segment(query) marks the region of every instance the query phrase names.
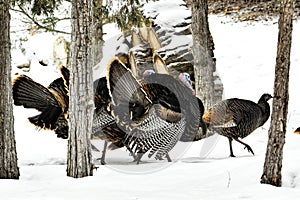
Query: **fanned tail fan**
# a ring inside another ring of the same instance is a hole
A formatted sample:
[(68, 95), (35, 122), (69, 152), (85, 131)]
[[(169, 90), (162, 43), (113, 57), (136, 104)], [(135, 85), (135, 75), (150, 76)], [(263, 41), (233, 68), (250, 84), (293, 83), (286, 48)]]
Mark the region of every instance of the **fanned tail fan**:
[(54, 94), (47, 88), (38, 83), (35, 82), (30, 78), (25, 75), (21, 75), (15, 79), (13, 83), (13, 94), (14, 104), (17, 106), (22, 106), (25, 108), (32, 108), (36, 109), (42, 113), (40, 114), (29, 118), (29, 121), (40, 128), (55, 129), (55, 124), (57, 120), (62, 113), (62, 108), (56, 98)]
[(114, 59), (111, 63), (108, 68), (107, 78), (108, 80), (108, 86), (113, 102), (113, 112), (112, 114), (116, 117), (117, 121), (121, 120), (122, 121), (135, 119), (143, 115), (147, 108), (147, 105), (151, 102), (146, 93), (142, 88), (131, 72), (119, 59)]

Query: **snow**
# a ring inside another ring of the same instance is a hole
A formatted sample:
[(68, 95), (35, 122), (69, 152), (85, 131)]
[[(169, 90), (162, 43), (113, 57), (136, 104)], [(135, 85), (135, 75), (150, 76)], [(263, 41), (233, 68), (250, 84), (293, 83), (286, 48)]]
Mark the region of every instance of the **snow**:
[(146, 17), (151, 16), (156, 16), (155, 21), (156, 23), (161, 25), (163, 27), (171, 27), (177, 25), (185, 19), (190, 21), (190, 19), (186, 19), (190, 17), (190, 10), (185, 6), (185, 2), (181, 0), (171, 1), (173, 0), (162, 0), (158, 2), (151, 2), (147, 3), (144, 7), (144, 14)]
[(105, 34), (103, 38), (105, 41), (103, 48), (103, 52), (105, 56), (103, 56), (103, 58), (94, 68), (93, 80), (99, 79), (101, 77), (105, 76), (106, 68), (106, 67), (111, 60), (113, 58), (119, 53), (128, 52), (129, 49), (124, 46), (123, 42), (124, 38), (121, 33), (120, 30), (117, 29), (117, 25), (114, 23), (110, 24), (108, 24), (104, 25), (103, 29)]
[[(146, 159), (139, 165), (133, 164), (132, 159), (124, 149), (107, 152), (107, 166), (101, 166), (94, 172), (94, 176), (80, 179), (74, 179), (66, 176), (67, 141), (57, 138), (52, 131), (38, 130), (28, 122), (27, 117), (34, 115), (37, 111), (14, 106), (16, 142), (21, 175), (19, 180), (0, 180), (1, 199), (9, 200), (26, 199), (30, 200), (71, 199), (99, 199), (108, 200), (113, 199), (136, 200), (171, 199), (203, 199), (208, 200), (223, 199), (298, 199), (300, 195), (300, 135), (293, 134), (293, 130), (299, 126), (300, 116), (300, 110), (298, 105), (299, 93), (299, 82), (298, 78), (300, 61), (300, 22), (296, 20), (294, 26), (290, 78), (290, 98), (288, 122), (282, 172), (283, 182), (283, 187), (279, 188), (260, 184), (268, 136), (269, 120), (263, 127), (256, 130), (243, 141), (250, 145), (255, 153), (255, 157), (245, 150), (242, 145), (234, 142), (233, 147), (236, 158), (229, 158), (229, 147), (227, 138), (216, 135), (204, 140), (188, 144), (179, 143), (171, 154), (175, 162), (157, 161), (150, 159)], [(215, 43), (215, 55), (217, 59), (217, 69), (223, 82), (225, 90), (225, 98), (237, 97), (257, 101), (262, 93), (273, 93), (274, 75), (278, 29), (277, 20), (266, 22), (255, 22), (251, 23), (243, 22), (236, 23), (225, 16), (209, 15), (210, 27)], [(26, 74), (45, 85), (60, 75), (50, 66), (44, 67), (35, 62), (32, 64), (33, 70)], [(48, 34), (41, 34), (30, 41), (28, 52), (37, 49), (40, 56), (49, 58), (52, 47), (51, 42), (40, 47), (41, 41), (54, 41)], [(112, 41), (111, 45), (107, 42), (104, 53), (107, 63), (117, 44), (118, 35), (114, 25), (105, 28), (107, 33), (112, 32), (105, 41)], [(92, 141), (101, 150), (102, 141)], [(18, 63), (21, 58), (13, 56), (13, 63)], [(18, 48), (14, 48), (11, 55), (17, 55)], [(105, 71), (102, 64), (101, 72), (96, 71), (99, 75)], [(99, 157), (100, 152), (94, 152), (95, 158)]]
[[(189, 52), (183, 53), (182, 54), (182, 50), (191, 49), (192, 45), (192, 36), (191, 34), (183, 36), (182, 32), (186, 30), (191, 22), (191, 12), (186, 6), (185, 2), (181, 0), (174, 1), (168, 0), (163, 0), (155, 2), (150, 2), (142, 7), (143, 13), (146, 17), (151, 19), (154, 18), (154, 23), (157, 27), (155, 29), (157, 34), (161, 40), (162, 48), (157, 51), (160, 52), (164, 52), (165, 56), (168, 57), (171, 55), (178, 55), (185, 60), (191, 60), (188, 57)], [(167, 66), (172, 67), (172, 63)], [(178, 66), (178, 63), (174, 64)]]

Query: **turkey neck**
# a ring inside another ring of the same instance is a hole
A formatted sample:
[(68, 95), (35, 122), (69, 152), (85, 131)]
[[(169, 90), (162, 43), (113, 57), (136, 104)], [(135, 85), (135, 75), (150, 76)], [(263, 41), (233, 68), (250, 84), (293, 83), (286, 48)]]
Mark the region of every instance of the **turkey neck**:
[(260, 120), (261, 123), (260, 124), (261, 127), (268, 119), (270, 115), (270, 107), (268, 103), (265, 99), (261, 98), (260, 98), (258, 102), (258, 106), (260, 107), (262, 112), (262, 116)]

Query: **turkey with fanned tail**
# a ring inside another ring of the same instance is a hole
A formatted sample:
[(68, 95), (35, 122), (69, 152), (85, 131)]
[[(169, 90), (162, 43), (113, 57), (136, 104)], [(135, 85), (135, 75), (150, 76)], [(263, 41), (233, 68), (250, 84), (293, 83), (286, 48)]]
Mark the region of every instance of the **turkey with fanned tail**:
[(107, 75), (108, 85), (112, 101), (110, 109), (117, 123), (127, 134), (125, 141), (129, 143), (133, 151), (139, 155), (136, 161), (139, 161), (142, 155), (149, 151), (149, 157), (155, 155), (155, 159), (160, 159), (168, 153), (185, 134), (189, 132), (188, 126), (190, 123), (191, 114), (189, 109), (192, 102), (198, 109), (192, 111), (199, 114), (197, 120), (191, 120), (196, 123), (191, 125), (197, 127), (197, 131), (193, 132), (193, 136), (187, 136), (188, 140), (193, 141), (200, 125), (200, 121), (203, 111), (199, 112), (199, 102), (192, 93), (192, 90), (170, 76), (165, 75), (162, 81), (147, 79), (139, 83), (132, 74), (130, 70), (123, 65), (118, 59), (114, 59), (108, 67)]
[(231, 157), (235, 157), (233, 153), (232, 146), (232, 139), (244, 145), (246, 149), (254, 155), (252, 148), (247, 144), (238, 139), (246, 137), (259, 127), (261, 127), (268, 119), (270, 115), (270, 107), (267, 101), (273, 97), (269, 94), (263, 94), (257, 103), (247, 100), (235, 98), (224, 100), (216, 104), (207, 110), (207, 112), (203, 115), (203, 119), (209, 129), (214, 131), (221, 135), (225, 136), (229, 139), (230, 155)]
[[(124, 139), (126, 134), (116, 123), (110, 113), (109, 109), (107, 109), (111, 101), (108, 91), (107, 85), (107, 81), (105, 77), (99, 79), (94, 83), (95, 93), (95, 102), (96, 110), (94, 118), (92, 138), (99, 138), (108, 142), (113, 143), (109, 145), (108, 149), (113, 150), (125, 146), (130, 152), (133, 156), (135, 155), (131, 150), (129, 146), (130, 141)], [(180, 106), (176, 96), (167, 88), (162, 85), (166, 85), (165, 80), (167, 83), (174, 82), (174, 78), (173, 78), (168, 75), (157, 74), (152, 70), (146, 70), (144, 73), (144, 78), (142, 81), (145, 87), (148, 86), (148, 92), (150, 92), (152, 97), (152, 101), (160, 102), (165, 107), (180, 113)], [(193, 118), (190, 117), (191, 121), (185, 130), (190, 130), (189, 135), (185, 134), (181, 137), (180, 141), (191, 141), (195, 140), (195, 134), (198, 130), (199, 121), (203, 123), (201, 126), (205, 125), (201, 117), (204, 109), (201, 101), (197, 100), (202, 111), (199, 113), (194, 110), (200, 110), (196, 105), (191, 104), (189, 113), (199, 114)], [(191, 96), (189, 95), (194, 93), (191, 87), (191, 82), (187, 73), (181, 73), (179, 76), (179, 80), (176, 80), (175, 84), (171, 85), (172, 90), (177, 90), (183, 87), (182, 91), (182, 93), (187, 93), (186, 96)], [(105, 143), (103, 153), (101, 159), (101, 163), (105, 164), (105, 156), (107, 143)], [(160, 115), (170, 115), (171, 111), (165, 109)], [(106, 120), (110, 120), (109, 126), (103, 126), (103, 124)], [(178, 81), (182, 81), (181, 82), (188, 87), (185, 87), (182, 86)], [(166, 154), (168, 161), (171, 161), (170, 157)], [(188, 101), (190, 99), (186, 98), (184, 100)], [(176, 115), (172, 117), (175, 117), (180, 115)], [(206, 131), (205, 127), (203, 131)], [(189, 131), (185, 131), (186, 134)], [(148, 83), (147, 85), (144, 83)], [(164, 116), (166, 119), (168, 118)]]

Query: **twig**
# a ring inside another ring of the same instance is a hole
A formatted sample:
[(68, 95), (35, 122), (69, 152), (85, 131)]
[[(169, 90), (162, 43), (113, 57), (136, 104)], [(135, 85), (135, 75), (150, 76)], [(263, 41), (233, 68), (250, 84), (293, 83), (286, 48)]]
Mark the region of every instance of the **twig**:
[(228, 181), (227, 188), (229, 188), (231, 181), (231, 176), (229, 171), (227, 171), (228, 175)]

